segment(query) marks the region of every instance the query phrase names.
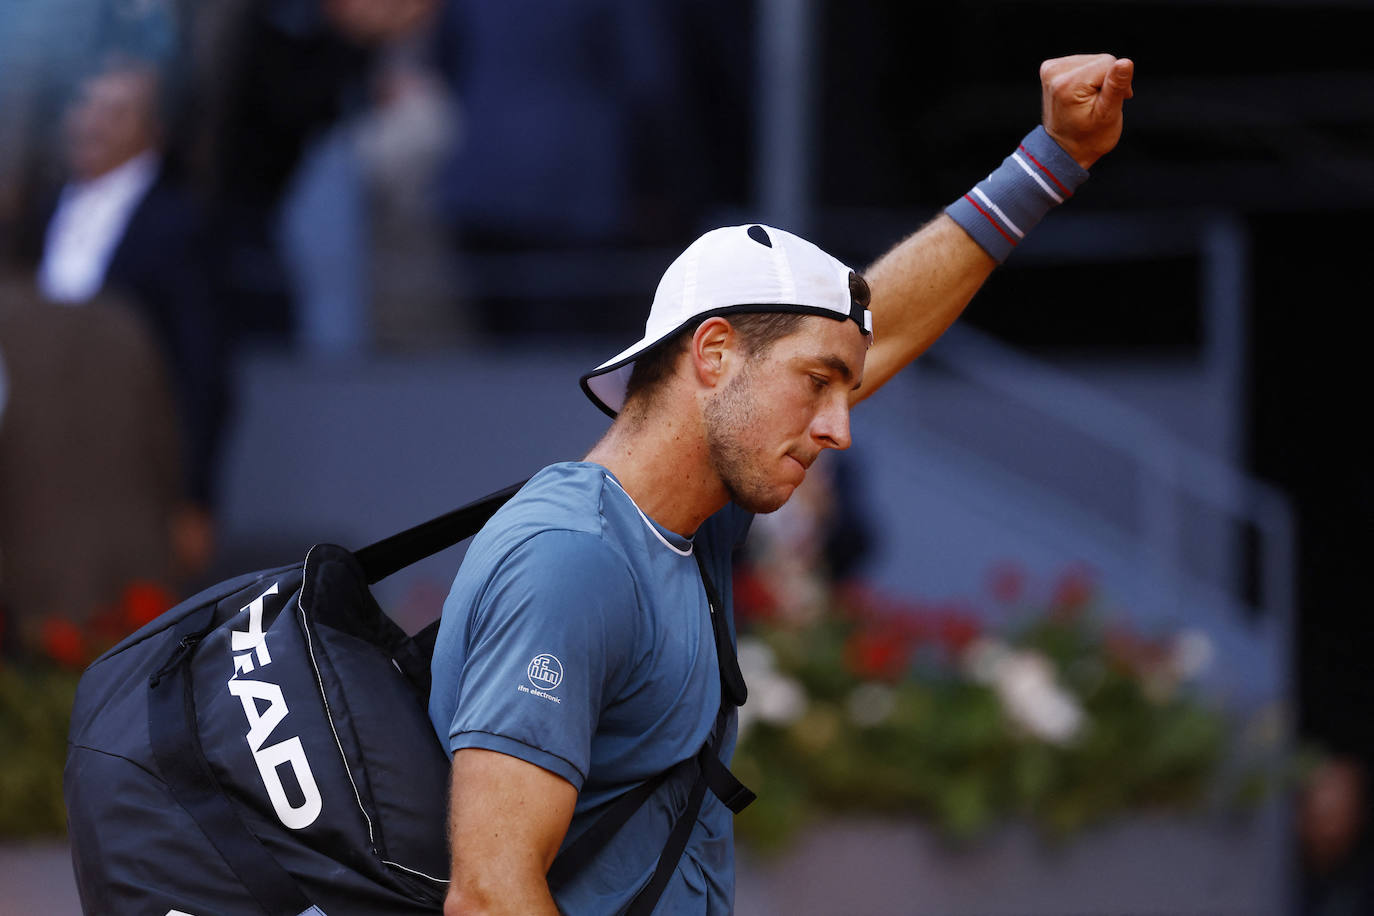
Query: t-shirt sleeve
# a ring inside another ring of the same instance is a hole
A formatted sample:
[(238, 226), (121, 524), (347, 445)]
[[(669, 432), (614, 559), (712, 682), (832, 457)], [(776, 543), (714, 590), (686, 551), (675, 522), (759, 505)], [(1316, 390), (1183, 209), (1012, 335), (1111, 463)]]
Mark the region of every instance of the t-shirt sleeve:
[(634, 645), (638, 608), (633, 582), (622, 559), (593, 534), (569, 531), (544, 531), (520, 545), (500, 563), (481, 594), (467, 627), (465, 660), (459, 682), (459, 700), (449, 733), (450, 750), (483, 748), (509, 754), (554, 772), (580, 790), (590, 763), (591, 743), (605, 698), (611, 697)]

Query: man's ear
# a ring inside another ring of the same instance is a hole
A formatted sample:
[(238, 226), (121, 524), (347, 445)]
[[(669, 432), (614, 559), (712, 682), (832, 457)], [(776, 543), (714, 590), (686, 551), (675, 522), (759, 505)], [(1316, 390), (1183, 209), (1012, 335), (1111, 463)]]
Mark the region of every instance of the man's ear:
[(733, 360), (738, 339), (732, 325), (724, 317), (716, 316), (701, 323), (693, 335), (689, 355), (695, 377), (702, 386), (714, 388), (726, 376)]

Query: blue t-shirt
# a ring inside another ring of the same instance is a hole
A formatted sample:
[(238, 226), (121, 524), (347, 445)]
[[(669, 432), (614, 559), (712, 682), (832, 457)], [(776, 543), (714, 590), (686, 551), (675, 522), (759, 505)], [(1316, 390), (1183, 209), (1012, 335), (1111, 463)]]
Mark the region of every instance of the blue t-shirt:
[[(533, 763), (570, 781), (580, 792), (565, 844), (580, 835), (609, 801), (698, 752), (710, 734), (720, 706), (719, 676), (710, 612), (693, 551), (700, 551), (732, 621), (730, 567), (732, 550), (744, 536), (752, 516), (732, 503), (706, 521), (690, 541), (661, 527), (644, 515), (605, 467), (585, 462), (552, 465), (539, 473), (475, 536), (446, 602), (434, 654), (430, 717), (449, 751), (472, 747), (499, 751)], [(570, 914), (616, 913), (648, 880), (691, 785), (670, 779), (621, 829), (587, 869), (554, 895), (561, 910)], [(734, 878), (732, 813), (708, 792), (690, 841), (657, 909), (664, 913), (728, 913), (732, 910)], [(733, 755), (736, 721), (731, 714), (722, 760)]]

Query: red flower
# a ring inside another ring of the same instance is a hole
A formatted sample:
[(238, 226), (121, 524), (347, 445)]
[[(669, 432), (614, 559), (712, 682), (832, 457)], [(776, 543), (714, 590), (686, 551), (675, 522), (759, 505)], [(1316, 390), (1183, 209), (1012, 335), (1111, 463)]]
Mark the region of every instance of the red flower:
[(43, 649), (55, 662), (66, 667), (75, 668), (83, 668), (88, 659), (84, 636), (76, 624), (68, 620), (59, 618), (51, 618), (43, 622), (41, 630), (41, 638)]
[(172, 607), (176, 603), (173, 595), (160, 585), (145, 581), (136, 581), (126, 586), (121, 603), (123, 610), (124, 623), (130, 632), (147, 624)]
[(853, 672), (863, 678), (895, 681), (903, 675), (909, 662), (913, 646), (909, 628), (904, 626), (900, 617), (855, 632), (848, 641), (845, 647), (846, 662)]

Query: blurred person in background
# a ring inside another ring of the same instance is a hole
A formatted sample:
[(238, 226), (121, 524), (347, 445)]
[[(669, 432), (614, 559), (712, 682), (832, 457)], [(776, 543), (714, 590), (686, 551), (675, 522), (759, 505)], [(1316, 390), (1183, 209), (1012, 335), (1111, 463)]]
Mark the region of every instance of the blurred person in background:
[[(465, 129), (441, 168), (436, 193), (471, 287), (464, 306), (472, 310), (478, 332), (494, 337), (603, 332), (623, 326), (638, 311), (637, 299), (589, 298), (575, 279), (534, 275), (516, 267), (521, 252), (544, 252), (544, 264), (577, 263), (557, 256), (611, 250), (642, 242), (661, 242), (698, 231), (702, 200), (714, 190), (701, 177), (711, 155), (712, 123), (692, 101), (688, 59), (683, 40), (696, 15), (687, 3), (605, 0), (552, 4), (531, 0), (449, 0), (438, 30), (440, 61), (453, 87)], [(741, 103), (732, 99), (717, 102), (722, 111)]]
[(213, 552), (215, 464), (226, 407), (227, 338), (210, 274), (203, 216), (164, 156), (168, 115), (162, 75), (152, 63), (115, 53), (81, 81), (63, 116), (62, 149), (67, 176), (45, 225), (37, 274), (38, 291), (55, 306), (84, 307), (102, 292), (124, 298), (149, 327), (167, 365), (175, 398), (183, 456), (182, 503), (173, 523), (175, 559), (182, 575), (193, 576), (207, 569)]
[(1358, 758), (1348, 755), (1335, 755), (1319, 761), (1303, 784), (1298, 807), (1299, 838), (1302, 857), (1302, 915), (1307, 916), (1369, 916), (1374, 913), (1374, 844), (1369, 829), (1368, 770)]
[(439, 0), (213, 0), (197, 7), (190, 29), (197, 108), (192, 161), (210, 198), (222, 279), (233, 300), (236, 326), (247, 339), (291, 346), (308, 355), (356, 355), (372, 344), (369, 292), (370, 223), (362, 167), (350, 130), (352, 122), (371, 107), (379, 65), (394, 47), (423, 36), (439, 7)]
[(185, 503), (179, 426), (163, 350), (137, 305), (104, 292), (94, 294), (79, 308), (56, 307), (39, 295), (30, 277), (17, 273), (0, 277), (0, 347), (4, 352), (3, 412), (0, 416), (0, 644), (7, 654), (42, 655), (72, 667), (81, 667), (102, 650), (170, 605), (186, 561), (177, 538)]

